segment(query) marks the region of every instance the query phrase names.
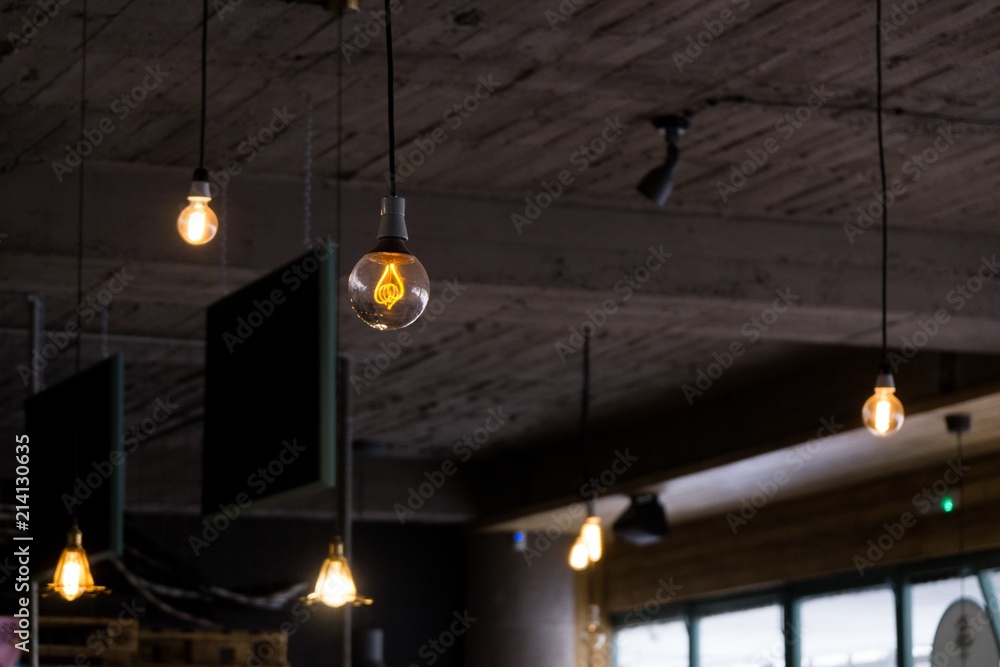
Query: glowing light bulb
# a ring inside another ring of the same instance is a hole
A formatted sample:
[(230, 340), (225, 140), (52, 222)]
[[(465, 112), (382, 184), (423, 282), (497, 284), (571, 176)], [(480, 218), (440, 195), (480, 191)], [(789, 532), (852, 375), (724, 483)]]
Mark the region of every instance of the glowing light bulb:
[(423, 312), (429, 299), (430, 283), (425, 269), (416, 257), (409, 252), (404, 242), (407, 237), (404, 218), (404, 199), (397, 197), (386, 197), (382, 203), (382, 217), (376, 247), (360, 259), (351, 272), (349, 280), (349, 294), (352, 306), (359, 318), (371, 327), (381, 330), (400, 329), (413, 323)]
[(904, 409), (902, 404), (895, 395), (895, 389), (893, 377), (890, 373), (882, 373), (877, 378), (874, 393), (866, 402), (862, 409), (862, 416), (863, 422), (870, 432), (878, 436), (888, 436), (900, 430), (904, 420)]
[(599, 561), (602, 555), (602, 535), (600, 518), (591, 514), (585, 521), (569, 555), (569, 562), (571, 567), (578, 571), (585, 569), (589, 564)]
[(589, 516), (582, 527), (580, 536), (586, 546), (590, 562), (595, 562), (599, 561), (602, 555), (602, 534), (600, 518), (596, 516)]
[(195, 175), (188, 198), (189, 204), (179, 215), (177, 221), (178, 230), (182, 238), (188, 243), (194, 245), (200, 245), (210, 242), (215, 236), (218, 229), (218, 220), (216, 215), (208, 205), (211, 200), (210, 187), (207, 181), (207, 173), (203, 170), (196, 170)]
[(309, 602), (320, 602), (330, 607), (341, 607), (347, 604), (359, 605), (372, 603), (372, 599), (358, 596), (351, 571), (344, 553), (342, 540), (336, 539), (330, 546), (330, 554), (323, 564), (313, 593), (306, 597)]
[(583, 541), (582, 537), (578, 537), (570, 551), (569, 558), (569, 563), (572, 569), (578, 571), (582, 571), (589, 565), (590, 561), (587, 546)]
[(68, 601), (72, 601), (86, 594), (91, 594), (104, 591), (105, 587), (95, 586), (85, 551), (82, 547), (82, 534), (75, 524), (68, 533), (67, 545), (61, 554), (56, 569), (53, 582), (47, 585), (47, 590), (56, 592)]

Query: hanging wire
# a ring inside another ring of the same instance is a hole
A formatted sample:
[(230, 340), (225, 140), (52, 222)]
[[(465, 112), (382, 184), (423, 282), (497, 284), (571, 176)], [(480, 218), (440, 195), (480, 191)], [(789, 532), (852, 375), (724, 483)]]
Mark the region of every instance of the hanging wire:
[[(74, 477), (78, 475), (81, 420), (81, 357), (83, 338), (82, 319), (83, 283), (84, 224), (85, 202), (85, 175), (86, 157), (81, 154), (80, 159), (78, 183), (77, 277), (76, 324), (75, 377), (76, 398), (75, 419), (75, 433), (73, 451), (73, 465)], [(80, 108), (79, 119), (81, 136), (85, 133), (86, 111), (86, 87), (88, 32), (88, 1), (83, 0), (81, 55)], [(75, 519), (75, 507), (71, 512)]]
[(386, 34), (387, 73), (388, 101), (388, 124), (390, 149), (389, 153), (390, 171), (390, 196), (396, 196), (397, 192), (396, 178), (395, 133), (394, 92), (394, 63), (392, 41), (392, 28), (390, 0), (385, 0), (384, 4), (385, 10)]
[(882, 373), (889, 373), (887, 335), (887, 272), (888, 250), (888, 219), (887, 186), (883, 125), (883, 109), (882, 24), (882, 0), (876, 0), (876, 19), (875, 30), (876, 34), (877, 88), (876, 103), (878, 142), (882, 199), (882, 264), (881, 287), (882, 311)]
[(303, 197), (303, 247), (308, 250), (311, 246), (312, 200), (312, 177), (313, 133), (313, 104), (311, 94), (307, 98), (305, 125), (305, 145), (304, 168)]
[(204, 169), (205, 157), (206, 118), (207, 100), (207, 56), (209, 5), (208, 0), (203, 0), (202, 50), (201, 75), (201, 107), (200, 130), (199, 155), (199, 169)]
[(102, 309), (101, 318), (100, 354), (102, 359), (105, 359), (109, 356), (108, 345), (110, 311), (110, 303)]
[(228, 219), (227, 221), (228, 207), (228, 182), (221, 183), (221, 194), (222, 204), (220, 214), (220, 261), (221, 291), (223, 295), (228, 295), (227, 276), (227, 258), (228, 252), (227, 241)]
[[(591, 476), (590, 471), (588, 430), (590, 395), (590, 330), (583, 332), (584, 342), (582, 361), (582, 373), (583, 377), (581, 397), (580, 426), (580, 447), (582, 462), (582, 469), (585, 483)], [(593, 500), (588, 499), (588, 514), (593, 513)]]
[[(964, 484), (960, 480), (959, 485), (958, 513), (959, 533), (959, 559), (964, 561), (965, 547), (965, 503)], [(968, 620), (965, 615), (965, 586), (966, 572), (964, 563), (959, 575), (960, 579), (960, 602), (962, 610), (962, 615), (960, 621), (960, 632), (963, 636), (968, 630)], [(956, 434), (957, 465), (961, 471), (963, 463), (963, 445), (962, 430), (958, 429)], [(960, 653), (962, 667), (966, 667), (966, 663), (968, 651), (966, 646), (962, 645)]]

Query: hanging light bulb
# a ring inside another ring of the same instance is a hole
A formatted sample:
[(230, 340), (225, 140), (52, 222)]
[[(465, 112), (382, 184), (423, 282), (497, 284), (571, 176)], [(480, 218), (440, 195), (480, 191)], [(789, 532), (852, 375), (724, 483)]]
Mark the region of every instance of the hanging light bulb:
[(202, 245), (212, 240), (216, 235), (218, 228), (218, 218), (208, 204), (211, 200), (210, 187), (206, 170), (200, 168), (195, 170), (194, 177), (188, 197), (189, 204), (180, 214), (177, 220), (178, 231), (183, 239), (188, 243), (194, 245)]
[(600, 615), (600, 607), (596, 604), (589, 604), (590, 617), (581, 636), (592, 651), (599, 651), (603, 649), (607, 641), (607, 634), (604, 630)]
[(586, 520), (582, 528), (580, 537), (583, 541), (587, 548), (588, 555), (590, 562), (595, 562), (599, 561), (602, 555), (602, 531), (600, 518), (594, 515), (590, 515)]
[(84, 595), (93, 594), (104, 591), (105, 587), (95, 586), (86, 553), (82, 546), (82, 534), (75, 522), (68, 534), (67, 545), (62, 552), (55, 571), (53, 582), (47, 585), (47, 590), (56, 592), (68, 601), (72, 601)]
[(582, 571), (589, 565), (590, 561), (587, 547), (581, 534), (575, 541), (569, 555), (569, 563), (572, 568), (577, 571)]
[(218, 220), (216, 215), (208, 205), (211, 200), (210, 187), (208, 181), (208, 171), (204, 168), (205, 160), (205, 143), (207, 100), (207, 33), (209, 20), (208, 9), (208, 0), (203, 0), (202, 7), (201, 76), (201, 105), (199, 151), (199, 166), (195, 169), (193, 180), (188, 197), (189, 204), (179, 215), (177, 221), (178, 230), (183, 240), (192, 245), (203, 245), (214, 238), (218, 229)]
[[(887, 302), (888, 266), (888, 206), (883, 206), (881, 212), (882, 236), (881, 277), (881, 351), (882, 365), (876, 380), (874, 393), (865, 403), (862, 408), (862, 419), (867, 429), (876, 436), (884, 437), (900, 431), (904, 420), (904, 412), (902, 404), (895, 395), (895, 383), (889, 366), (887, 325), (888, 315)], [(887, 183), (883, 129), (883, 80), (882, 57), (882, 32), (877, 26), (881, 26), (882, 0), (876, 0), (876, 66), (877, 81), (876, 100), (878, 148), (882, 196), (884, 202), (887, 195)]]
[(349, 280), (349, 293), (352, 306), (359, 318), (371, 327), (381, 330), (390, 330), (403, 328), (414, 322), (423, 312), (428, 302), (430, 283), (426, 272), (419, 260), (409, 252), (404, 242), (408, 238), (405, 223), (405, 200), (400, 197), (390, 196), (382, 199), (380, 224), (377, 243), (374, 249), (362, 257), (351, 272)]
[(600, 518), (592, 513), (585, 521), (569, 555), (570, 566), (575, 570), (580, 571), (585, 569), (589, 564), (599, 561), (602, 555), (602, 547), (603, 539)]
[(331, 542), (329, 555), (324, 561), (313, 593), (306, 597), (309, 602), (320, 602), (330, 607), (338, 608), (350, 603), (355, 606), (372, 604), (372, 599), (358, 596), (351, 571), (344, 553), (344, 546), (341, 538), (336, 538)]
[(888, 436), (900, 430), (904, 420), (904, 409), (902, 404), (895, 394), (895, 385), (892, 373), (882, 372), (877, 377), (874, 393), (865, 403), (862, 409), (862, 418), (865, 425), (872, 434), (879, 436)]
[(385, 0), (385, 26), (386, 44), (389, 156), (389, 174), (390, 196), (382, 199), (381, 218), (376, 247), (360, 259), (351, 272), (349, 280), (349, 294), (352, 306), (359, 318), (371, 327), (381, 330), (391, 330), (406, 327), (420, 317), (426, 307), (429, 296), (429, 279), (421, 263), (406, 247), (405, 200), (397, 195), (394, 100), (394, 65), (390, 0)]

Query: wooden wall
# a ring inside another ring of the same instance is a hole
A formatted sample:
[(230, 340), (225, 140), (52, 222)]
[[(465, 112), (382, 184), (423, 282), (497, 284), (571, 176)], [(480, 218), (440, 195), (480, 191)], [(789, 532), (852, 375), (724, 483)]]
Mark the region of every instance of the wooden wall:
[[(626, 612), (650, 601), (665, 581), (682, 586), (672, 601), (682, 601), (846, 573), (869, 576), (872, 569), (854, 558), (869, 559), (876, 567), (917, 561), (959, 553), (961, 508), (947, 515), (914, 496), (936, 485), (938, 490), (957, 477), (945, 460), (937, 465), (828, 492), (785, 500), (776, 495), (742, 524), (731, 523), (724, 515), (672, 527), (669, 535), (661, 544), (640, 548), (618, 542), (609, 546), (605, 569), (606, 607), (612, 613)], [(964, 496), (965, 550), (972, 551), (1000, 547), (1000, 457), (994, 456), (965, 460), (969, 469), (958, 481)], [(877, 547), (880, 537), (885, 550), (875, 549), (869, 557), (870, 539)], [(888, 523), (898, 537), (886, 536)], [(908, 512), (910, 527), (901, 525)], [(957, 485), (949, 484), (949, 492), (954, 492)]]

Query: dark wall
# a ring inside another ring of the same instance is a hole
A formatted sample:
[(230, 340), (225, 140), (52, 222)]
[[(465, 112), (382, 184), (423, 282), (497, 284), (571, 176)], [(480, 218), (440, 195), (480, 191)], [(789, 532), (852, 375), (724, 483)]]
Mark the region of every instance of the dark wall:
[[(464, 664), (464, 632), (446, 637), (466, 610), (465, 538), (460, 527), (435, 525), (360, 524), (355, 527), (351, 563), (359, 593), (375, 599), (373, 605), (352, 610), (354, 628), (377, 627), (384, 629), (386, 662), (389, 667), (425, 666), (456, 667)], [(238, 591), (265, 593), (303, 581), (314, 583), (332, 535), (332, 522), (324, 521), (239, 517), (213, 539), (199, 518), (184, 516), (135, 516), (127, 519), (126, 543), (179, 568), (188, 569), (207, 582)], [(289, 620), (296, 629), (288, 647), (292, 667), (339, 666), (338, 637), (339, 611), (317, 606), (276, 614), (221, 603), (208, 610), (229, 627), (272, 630)], [(192, 536), (206, 541), (192, 546)]]

